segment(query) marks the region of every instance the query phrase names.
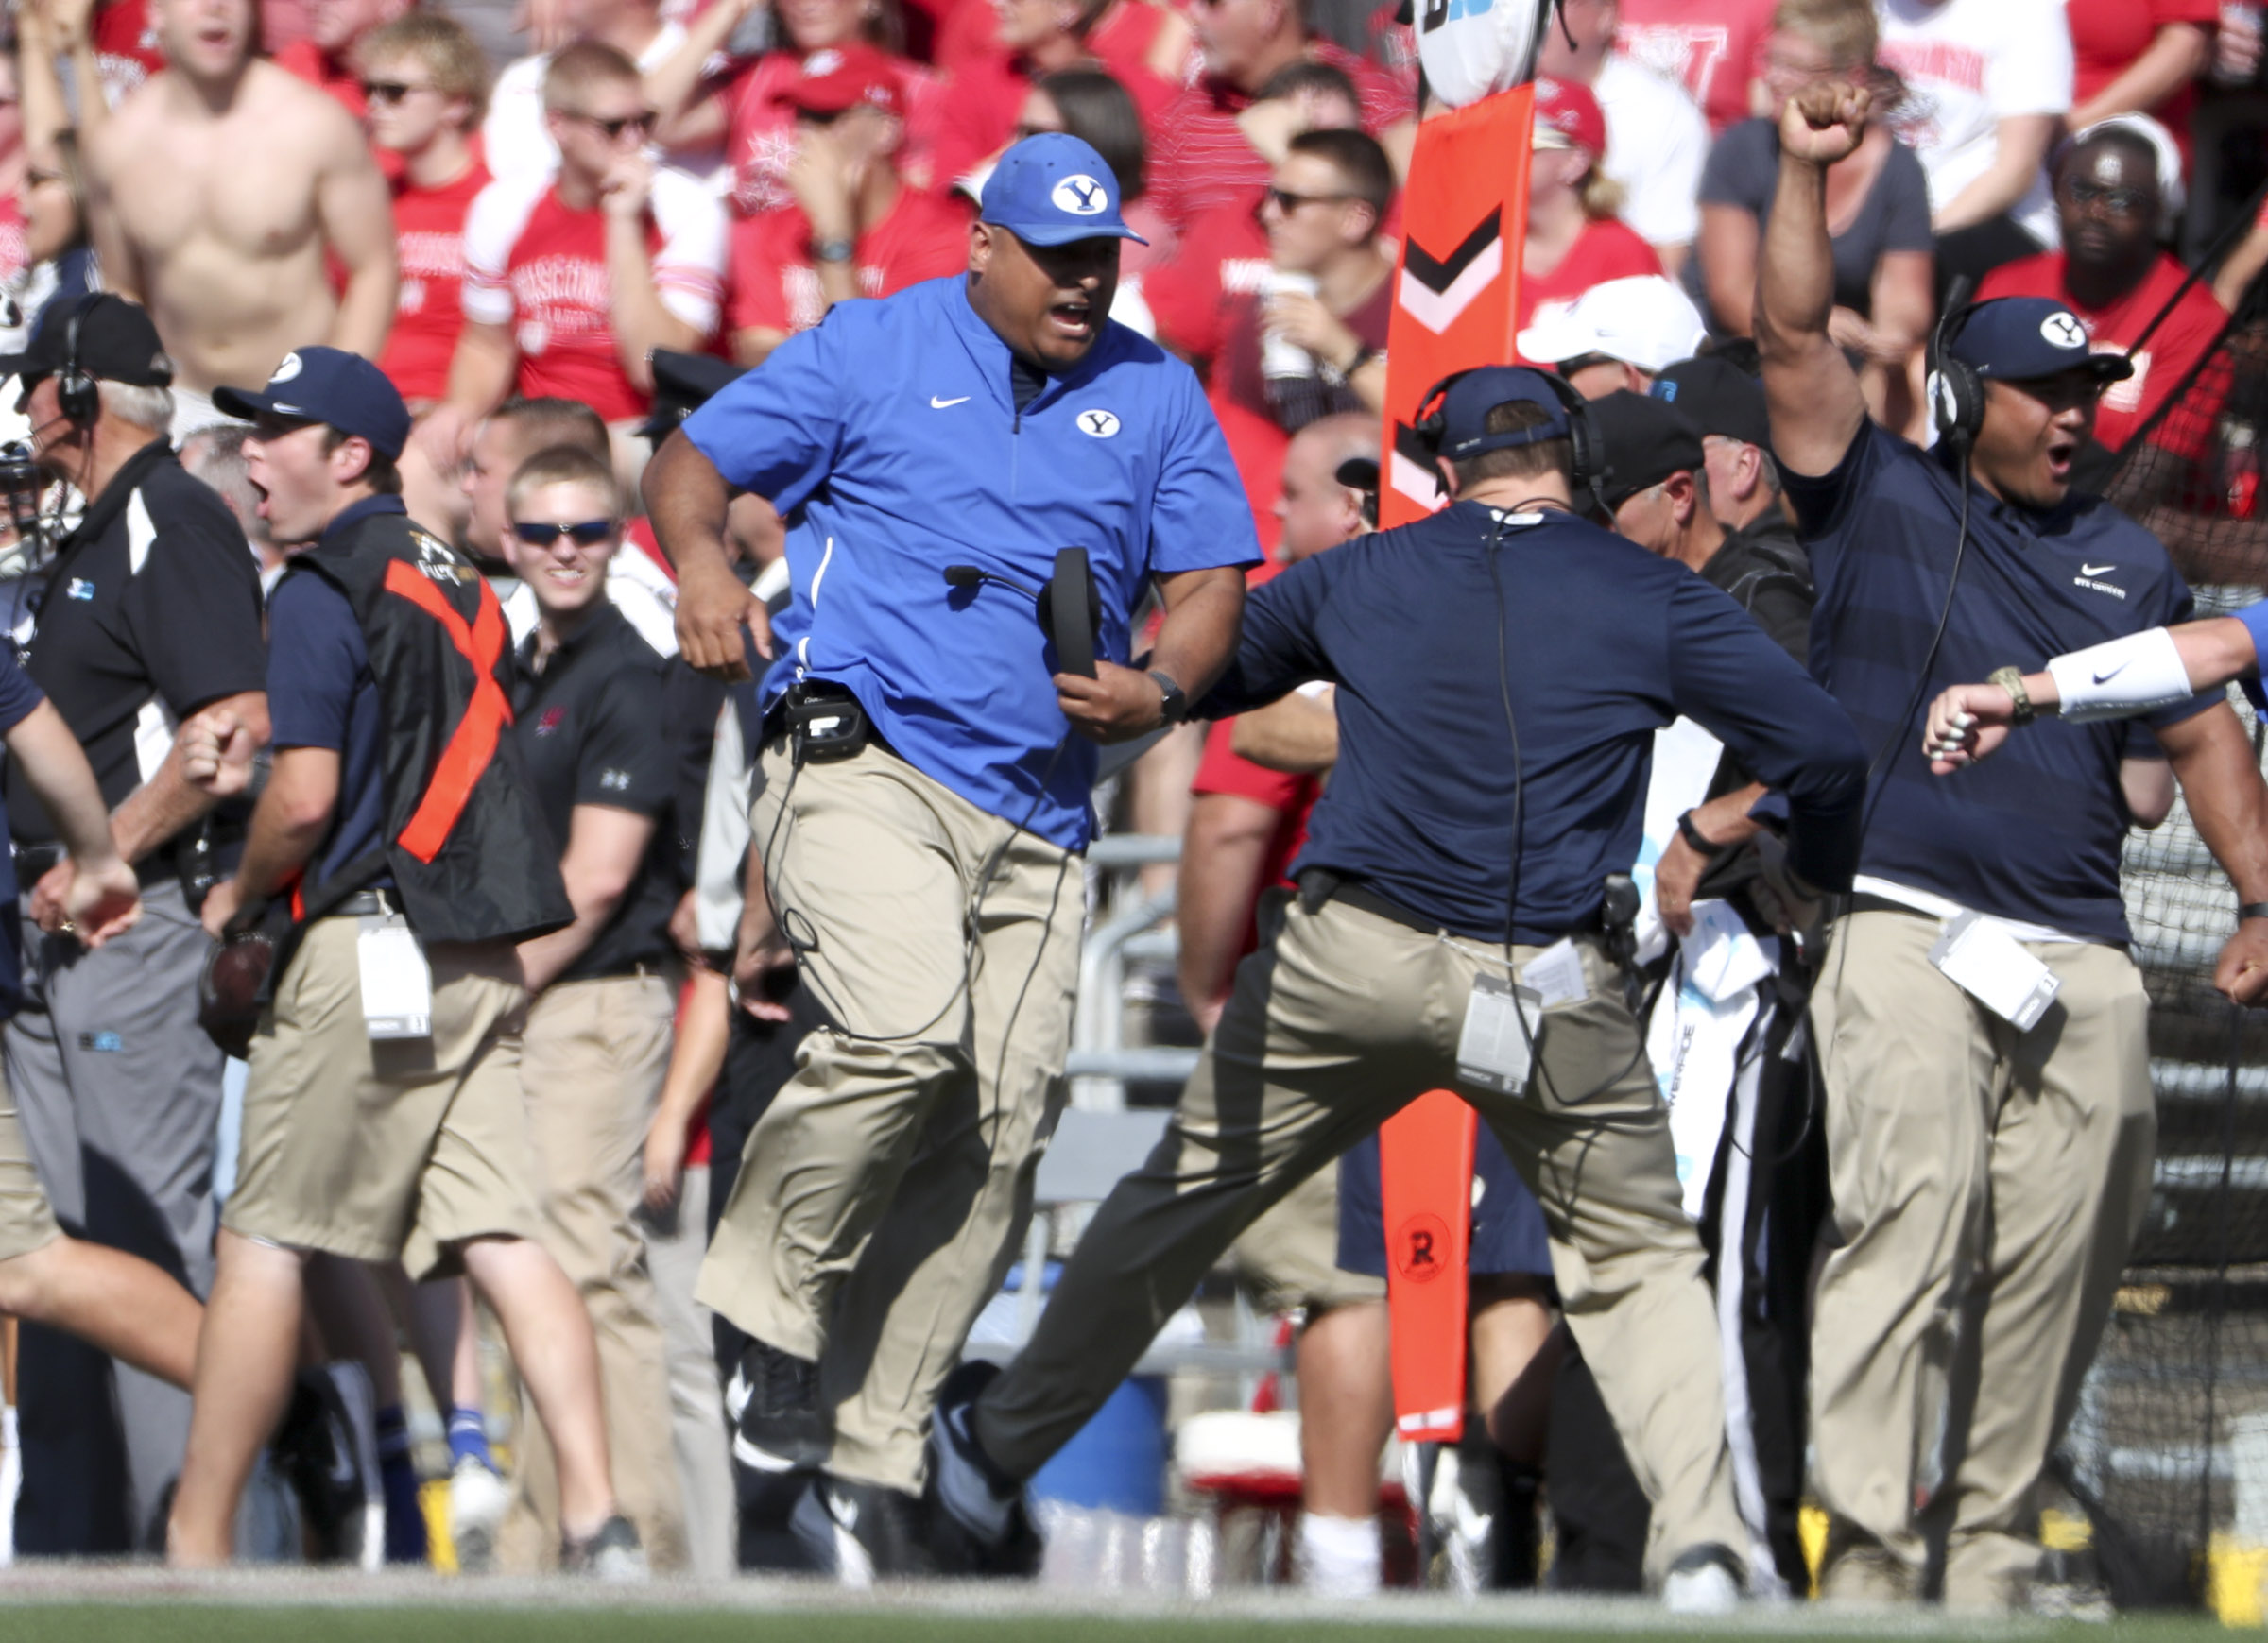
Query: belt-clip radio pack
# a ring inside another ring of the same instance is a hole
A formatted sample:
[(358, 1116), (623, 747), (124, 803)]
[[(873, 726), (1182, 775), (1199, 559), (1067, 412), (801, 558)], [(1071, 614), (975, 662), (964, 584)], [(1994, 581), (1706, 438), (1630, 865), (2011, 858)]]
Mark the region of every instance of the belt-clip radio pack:
[(788, 687), (782, 704), (795, 762), (841, 761), (854, 756), (866, 746), (870, 737), (869, 722), (861, 704), (847, 689), (826, 680), (799, 680)]

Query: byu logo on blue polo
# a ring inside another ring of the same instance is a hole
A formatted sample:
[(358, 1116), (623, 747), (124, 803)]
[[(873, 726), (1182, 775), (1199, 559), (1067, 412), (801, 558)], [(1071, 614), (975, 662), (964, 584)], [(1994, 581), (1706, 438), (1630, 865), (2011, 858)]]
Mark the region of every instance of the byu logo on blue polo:
[(1107, 438), (1114, 436), (1121, 427), (1120, 418), (1105, 409), (1089, 409), (1077, 414), (1076, 422), (1081, 431), (1094, 437)]
[(1108, 209), (1108, 195), (1104, 185), (1091, 177), (1084, 174), (1074, 174), (1058, 180), (1051, 194), (1052, 202), (1059, 209), (1076, 216), (1090, 216), (1101, 214)]
[(82, 578), (75, 577), (68, 582), (65, 591), (67, 599), (77, 601), (91, 601), (94, 598), (96, 590), (94, 584)]
[(2041, 322), (2040, 331), (2043, 338), (2060, 349), (2078, 349), (2086, 346), (2087, 334), (2079, 320), (2069, 312), (2058, 311), (2050, 315)]

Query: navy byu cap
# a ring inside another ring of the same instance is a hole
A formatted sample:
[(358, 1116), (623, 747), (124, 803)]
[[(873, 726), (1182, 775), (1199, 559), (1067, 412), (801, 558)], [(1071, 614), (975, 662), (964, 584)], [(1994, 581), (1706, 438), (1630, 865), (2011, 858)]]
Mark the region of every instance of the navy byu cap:
[(1008, 148), (984, 183), (979, 220), (1005, 228), (1027, 244), (1053, 247), (1098, 237), (1118, 237), (1147, 245), (1122, 219), (1119, 184), (1110, 167), (1091, 145), (1068, 133), (1051, 132), (1028, 136)]
[(373, 364), (356, 354), (326, 346), (312, 346), (285, 354), (262, 392), (219, 386), (211, 396), (215, 406), (228, 415), (249, 419), (266, 414), (296, 420), (323, 423), (344, 434), (362, 436), (388, 458), (400, 457), (410, 430), (411, 419), (397, 388)]
[(2134, 369), (2122, 353), (2092, 351), (2085, 327), (2067, 306), (2049, 298), (2016, 297), (1982, 301), (1969, 311), (1947, 344), (1948, 351), (1984, 376), (2018, 382), (2052, 377), (2075, 368), (2091, 368), (2104, 383), (2126, 380)]
[[(1542, 373), (1526, 368), (1499, 366), (1471, 368), (1435, 387), (1427, 401), (1437, 402), (1441, 425), (1438, 454), (1454, 461), (1465, 461), (1487, 452), (1572, 436), (1566, 407)], [(1489, 411), (1508, 402), (1531, 403), (1548, 412), (1547, 421), (1529, 428), (1490, 434), (1486, 425)]]

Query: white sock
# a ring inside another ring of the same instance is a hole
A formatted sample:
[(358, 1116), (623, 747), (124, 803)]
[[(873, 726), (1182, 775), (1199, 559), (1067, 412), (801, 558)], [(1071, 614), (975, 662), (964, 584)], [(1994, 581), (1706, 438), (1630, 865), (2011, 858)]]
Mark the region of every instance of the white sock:
[(1321, 1596), (1347, 1599), (1375, 1596), (1381, 1585), (1381, 1556), (1377, 1520), (1373, 1518), (1350, 1519), (1302, 1512), (1298, 1521), (1297, 1571), (1300, 1585)]

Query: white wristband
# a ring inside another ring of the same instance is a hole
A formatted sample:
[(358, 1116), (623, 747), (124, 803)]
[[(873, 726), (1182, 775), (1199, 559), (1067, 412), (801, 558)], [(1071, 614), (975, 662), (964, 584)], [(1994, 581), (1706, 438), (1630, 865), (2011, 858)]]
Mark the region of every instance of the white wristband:
[(2156, 627), (2053, 659), (2045, 667), (2056, 683), (2061, 717), (2083, 722), (2131, 716), (2187, 700), (2194, 693), (2187, 671), (2169, 630)]

